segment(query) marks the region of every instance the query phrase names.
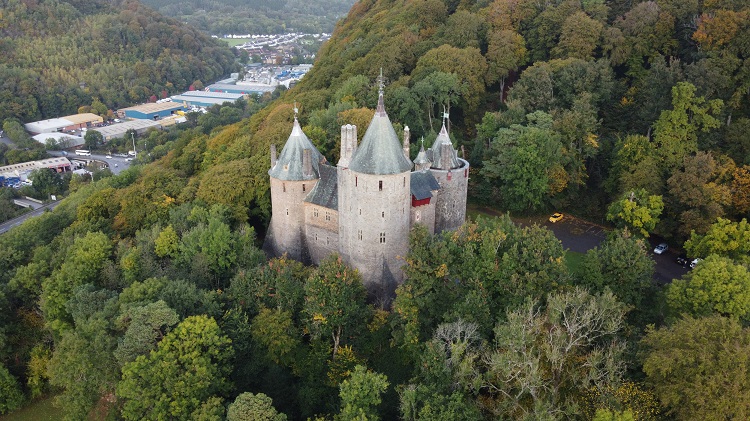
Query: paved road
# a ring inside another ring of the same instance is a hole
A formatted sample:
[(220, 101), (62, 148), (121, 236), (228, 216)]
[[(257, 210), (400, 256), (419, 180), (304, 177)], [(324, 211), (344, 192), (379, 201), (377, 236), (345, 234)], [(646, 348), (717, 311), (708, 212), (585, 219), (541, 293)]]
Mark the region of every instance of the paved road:
[[(78, 158), (83, 158), (92, 159), (107, 163), (109, 167), (113, 174), (117, 174), (130, 167), (132, 161), (127, 160), (130, 158), (113, 156), (111, 158), (107, 158), (105, 155), (93, 154), (90, 156), (85, 157), (81, 156)], [(60, 151), (48, 151), (49, 154), (53, 156), (64, 156), (70, 159), (75, 159), (77, 156), (73, 153), (68, 153), (65, 155)]]
[(6, 144), (10, 149), (15, 149), (16, 147), (14, 143), (8, 138), (3, 135), (4, 136), (0, 136), (0, 143)]
[(3, 234), (12, 228), (17, 226), (21, 224), (28, 219), (32, 217), (40, 215), (48, 209), (51, 211), (58, 205), (59, 205), (60, 201), (56, 201), (39, 208), (20, 216), (0, 224), (0, 234)]
[[(548, 221), (548, 216), (516, 218), (511, 218), (514, 222), (524, 225), (531, 225), (536, 224), (549, 228), (561, 242), (564, 248), (573, 252), (584, 253), (600, 244), (607, 236), (609, 229), (590, 222), (566, 215), (563, 220), (553, 224)], [(674, 279), (680, 278), (690, 270), (676, 263), (677, 254), (671, 248), (661, 255), (656, 255), (652, 251), (656, 244), (661, 243), (661, 239), (651, 237), (650, 241), (650, 254), (656, 264), (655, 269), (654, 280), (661, 285), (669, 283)], [(497, 212), (484, 208), (479, 211), (489, 214), (501, 215)]]
[(27, 208), (37, 209), (44, 206), (43, 204), (38, 202), (26, 199), (20, 198), (22, 199), (14, 199), (14, 203), (19, 206), (21, 206)]

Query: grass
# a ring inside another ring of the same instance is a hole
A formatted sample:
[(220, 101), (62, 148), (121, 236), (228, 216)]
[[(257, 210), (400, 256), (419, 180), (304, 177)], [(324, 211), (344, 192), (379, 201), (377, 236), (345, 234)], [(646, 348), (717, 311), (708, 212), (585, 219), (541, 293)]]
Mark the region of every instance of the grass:
[(234, 47), (236, 46), (241, 45), (251, 40), (252, 39), (240, 38), (218, 38), (221, 40), (227, 43), (230, 47)]
[(575, 276), (581, 274), (583, 262), (585, 255), (584, 253), (569, 251), (565, 251), (565, 262), (568, 269), (571, 275)]
[(0, 417), (0, 421), (52, 421), (60, 419), (60, 409), (53, 406), (54, 395), (49, 397), (35, 401), (28, 405), (12, 413)]

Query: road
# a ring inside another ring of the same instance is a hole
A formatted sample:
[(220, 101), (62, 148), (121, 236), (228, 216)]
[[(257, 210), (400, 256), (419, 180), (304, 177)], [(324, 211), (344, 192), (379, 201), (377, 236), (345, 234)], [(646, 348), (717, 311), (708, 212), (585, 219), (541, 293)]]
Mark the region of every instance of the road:
[(8, 138), (3, 135), (1, 136), (0, 137), (0, 143), (6, 144), (10, 149), (15, 149), (15, 144)]
[[(547, 216), (517, 218), (512, 216), (511, 220), (522, 225), (531, 225), (535, 224), (549, 228), (561, 242), (564, 249), (574, 252), (583, 253), (598, 246), (607, 236), (609, 229), (590, 222), (567, 215), (562, 220), (556, 223), (550, 223)], [(657, 255), (652, 252), (655, 245), (664, 241), (653, 237), (649, 239), (650, 245), (649, 253), (655, 262), (654, 280), (661, 285), (669, 283), (674, 279), (680, 278), (690, 270), (676, 263), (677, 254), (671, 248), (661, 255)], [(483, 208), (478, 211), (489, 214), (501, 215), (501, 213)]]
[(39, 208), (20, 216), (0, 224), (0, 234), (3, 234), (8, 231), (12, 228), (17, 226), (21, 224), (28, 219), (32, 217), (40, 215), (48, 209), (51, 211), (60, 204), (60, 201), (56, 201)]
[[(92, 159), (108, 163), (111, 172), (116, 175), (126, 169), (131, 165), (132, 161), (128, 161), (129, 157), (123, 157), (113, 156), (107, 159), (107, 155), (92, 154), (91, 156), (79, 157), (80, 158)], [(60, 151), (48, 151), (49, 154), (53, 156), (64, 156), (71, 160), (77, 157), (74, 153), (68, 153), (65, 155)]]

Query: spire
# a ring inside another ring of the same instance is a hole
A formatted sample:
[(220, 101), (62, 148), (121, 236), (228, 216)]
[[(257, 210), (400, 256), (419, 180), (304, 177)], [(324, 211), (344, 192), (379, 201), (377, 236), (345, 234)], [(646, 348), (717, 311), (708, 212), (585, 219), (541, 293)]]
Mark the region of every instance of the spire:
[(386, 116), (384, 105), (384, 79), (382, 70), (381, 66), (380, 73), (378, 80), (378, 88), (379, 94), (377, 107), (376, 112), (376, 116)]
[(424, 149), (424, 138), (422, 136), (420, 149), (417, 156), (414, 161), (416, 171), (420, 171), (424, 170), (429, 169), (432, 164), (428, 158), (426, 153)]
[(442, 127), (433, 145), (430, 149), (429, 155), (432, 157), (432, 168), (446, 170), (457, 168), (460, 166), (457, 156), (457, 154), (453, 146), (446, 128), (447, 113), (444, 113), (444, 119)]
[(386, 112), (384, 105), (384, 83), (383, 83), (382, 69), (378, 80), (379, 88), (379, 96), (377, 109), (360, 144), (353, 155), (349, 168), (354, 171), (366, 174), (383, 175), (403, 173), (411, 170), (413, 164), (404, 154), (403, 148)]
[[(314, 179), (319, 178), (319, 164), (326, 161), (325, 159), (302, 130), (296, 116), (297, 108), (295, 102), (295, 117), (291, 133), (275, 164), (269, 171), (269, 175), (277, 179), (295, 181)], [(309, 152), (309, 162), (307, 169), (306, 167), (304, 155)]]

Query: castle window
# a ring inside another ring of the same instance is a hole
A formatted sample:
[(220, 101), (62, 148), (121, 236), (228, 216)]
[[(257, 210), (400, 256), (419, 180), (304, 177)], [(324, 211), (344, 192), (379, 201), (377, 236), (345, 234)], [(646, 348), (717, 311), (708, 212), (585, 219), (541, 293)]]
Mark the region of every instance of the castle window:
[(287, 207), (286, 212), (287, 217), (289, 215), (289, 211)]
[(358, 230), (358, 239), (361, 241), (363, 239), (363, 235), (362, 230)]
[(403, 185), (405, 188), (405, 177), (403, 177)]
[(385, 216), (385, 212), (383, 212), (385, 211), (381, 212), (381, 217), (384, 218)]
[(386, 233), (382, 232), (380, 234), (380, 243), (383, 244), (386, 242), (385, 234)]
[(415, 220), (418, 221), (422, 220), (421, 219), (421, 214), (420, 212), (416, 212), (415, 216)]
[(285, 183), (282, 183), (282, 186), (283, 192), (286, 192), (286, 187)]
[(318, 240), (318, 236), (319, 235), (315, 234), (315, 239), (316, 243)]
[(383, 181), (381, 181), (383, 180), (379, 181), (379, 191), (382, 191), (383, 189)]
[(328, 237), (326, 237), (326, 243), (327, 245), (330, 244), (330, 238)]
[(359, 177), (355, 176), (355, 187), (358, 186), (358, 178)]
[(330, 221), (331, 220), (331, 216), (329, 211), (326, 211), (325, 219), (326, 221)]
[(302, 191), (305, 192), (306, 190), (306, 186), (303, 182), (302, 187)]
[(362, 215), (362, 210), (363, 209), (359, 208), (359, 215)]
[(283, 166), (283, 170), (285, 171), (288, 171), (289, 167), (288, 164), (286, 164)]
[(314, 211), (314, 217), (318, 217), (319, 213), (317, 208), (315, 208)]

